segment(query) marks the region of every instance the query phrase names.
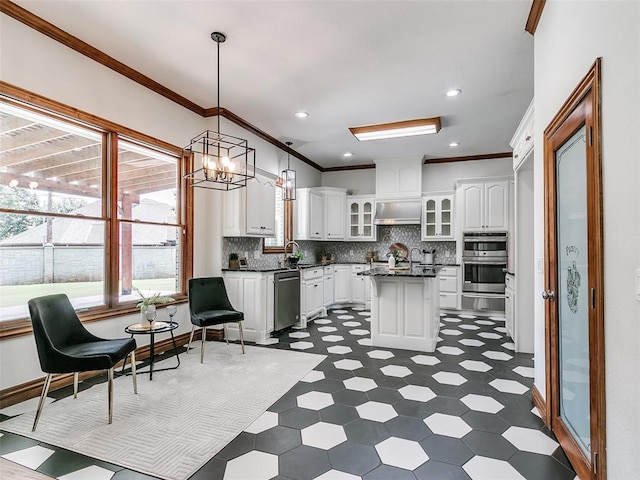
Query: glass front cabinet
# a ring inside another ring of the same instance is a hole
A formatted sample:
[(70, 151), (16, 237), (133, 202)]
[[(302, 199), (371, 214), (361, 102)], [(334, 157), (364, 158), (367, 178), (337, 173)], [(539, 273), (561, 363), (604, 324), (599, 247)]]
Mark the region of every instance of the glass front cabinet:
[(422, 218), (422, 241), (439, 240), (454, 240), (454, 196), (452, 192), (447, 194), (429, 195), (423, 197), (422, 202), (423, 213)]
[(375, 196), (347, 196), (347, 212), (348, 240), (353, 241), (376, 241), (376, 229), (374, 224), (375, 204)]

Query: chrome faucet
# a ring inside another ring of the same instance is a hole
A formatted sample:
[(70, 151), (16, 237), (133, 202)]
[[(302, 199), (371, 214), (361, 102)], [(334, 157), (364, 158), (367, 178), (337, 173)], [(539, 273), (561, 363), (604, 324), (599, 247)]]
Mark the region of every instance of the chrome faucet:
[[(298, 252), (302, 251), (298, 243), (292, 240), (286, 243), (284, 247), (283, 263), (283, 267), (285, 265), (286, 261), (287, 252), (287, 248), (291, 245), (297, 247)], [(296, 253), (294, 249), (292, 249), (292, 253)]]
[(422, 252), (422, 250), (416, 247), (412, 247), (409, 253), (409, 268), (411, 271), (412, 267), (413, 260), (412, 255), (414, 250), (418, 251), (419, 254), (423, 253)]

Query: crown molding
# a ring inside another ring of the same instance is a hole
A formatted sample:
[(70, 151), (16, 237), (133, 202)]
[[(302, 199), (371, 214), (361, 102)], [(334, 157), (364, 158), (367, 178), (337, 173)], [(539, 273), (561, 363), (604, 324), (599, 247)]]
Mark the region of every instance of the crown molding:
[(525, 30), (532, 35), (534, 35), (537, 28), (538, 23), (541, 17), (546, 1), (547, 0), (533, 0), (532, 4), (527, 21), (525, 26)]
[(432, 158), (424, 158), (423, 161), (424, 164), (428, 164), (445, 163), (462, 161), (483, 160), (489, 159), (508, 158), (512, 157), (513, 153), (511, 152), (504, 152), (500, 153), (496, 153), (477, 155), (462, 156), (456, 157)]

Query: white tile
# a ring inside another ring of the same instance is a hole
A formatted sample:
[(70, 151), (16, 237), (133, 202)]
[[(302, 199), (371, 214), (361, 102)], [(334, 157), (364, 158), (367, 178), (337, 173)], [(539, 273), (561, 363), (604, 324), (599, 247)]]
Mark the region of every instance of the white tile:
[(344, 340), (345, 339), (341, 336), (337, 335), (329, 335), (327, 336), (323, 336), (322, 339), (323, 341), (328, 342), (333, 342), (333, 343)]
[(399, 415), (391, 405), (372, 401), (370, 401), (356, 407), (357, 412), (361, 418), (381, 422), (385, 422)]
[(380, 350), (372, 350), (374, 351), (367, 352), (367, 354), (370, 358), (381, 359), (388, 359), (394, 357), (394, 355), (392, 352)]
[(355, 318), (353, 315), (338, 315), (337, 318), (341, 320), (351, 320)]
[(512, 426), (501, 435), (520, 450), (543, 455), (552, 455), (554, 451), (558, 448), (559, 444), (540, 431), (535, 429)]
[(425, 355), (417, 355), (412, 357), (411, 356), (411, 360), (418, 364), (425, 365), (432, 365), (432, 366), (440, 363), (439, 359), (433, 356)]
[(306, 332), (298, 331), (297, 332), (293, 332), (289, 333), (289, 337), (292, 338), (305, 338), (310, 336), (310, 333)]
[(495, 360), (507, 361), (512, 359), (514, 357), (504, 352), (491, 351), (487, 351), (482, 353), (482, 355), (488, 358)]
[(391, 437), (376, 445), (375, 447), (382, 463), (388, 465), (412, 471), (430, 459), (418, 442), (408, 440), (394, 437)]
[(370, 316), (371, 314), (371, 312), (369, 311), (362, 311), (357, 313), (360, 315), (363, 316)]
[(348, 359), (344, 359), (334, 362), (334, 366), (339, 369), (348, 370), (352, 371), (363, 367), (362, 363), (360, 361)]
[(505, 334), (507, 333), (507, 331), (505, 327), (497, 327), (493, 329), (496, 331)]
[(398, 391), (405, 399), (410, 400), (422, 402), (427, 402), (432, 399), (436, 397), (435, 393), (428, 387), (412, 385), (408, 385), (399, 389)]
[(511, 466), (508, 462), (480, 456), (475, 456), (462, 466), (466, 473), (470, 476), (472, 480), (527, 480), (522, 476)]
[(462, 324), (464, 325), (459, 325), (459, 328), (467, 330), (478, 330), (481, 328), (476, 325), (468, 324)]
[(521, 366), (519, 366), (515, 368), (514, 367), (513, 371), (518, 374), (524, 377), (530, 378), (534, 378), (534, 368)]
[(483, 338), (490, 339), (495, 339), (497, 340), (502, 338), (502, 335), (490, 332), (481, 332), (477, 335)]
[(340, 314), (344, 314), (348, 313), (348, 311), (343, 309), (335, 309), (330, 311), (332, 312), (330, 313)]
[(334, 354), (338, 354), (342, 355), (353, 352), (351, 348), (346, 346), (332, 346), (327, 348), (327, 352)]
[(466, 346), (470, 346), (477, 347), (485, 345), (485, 343), (479, 340), (475, 339), (461, 339), (460, 338), (459, 343), (464, 345)]
[(337, 331), (337, 328), (332, 326), (324, 326), (322, 327), (318, 327), (318, 329), (317, 329), (319, 332), (328, 333)]
[(312, 383), (321, 380), (325, 378), (325, 374), (321, 371), (319, 371), (313, 370), (300, 380), (301, 381), (308, 383)]
[(278, 456), (254, 450), (235, 458), (227, 462), (223, 480), (266, 480), (278, 475)]
[(315, 447), (321, 449), (328, 450), (341, 443), (347, 440), (343, 427), (338, 425), (323, 422), (319, 422), (303, 429), (301, 432), (302, 443), (305, 445)]
[(2, 457), (31, 469), (35, 470), (51, 456), (55, 451), (41, 446), (34, 446), (3, 455)]
[(357, 343), (363, 346), (372, 346), (372, 342), (371, 338), (362, 338), (357, 340)]
[(328, 319), (315, 319), (313, 322), (316, 324), (324, 325), (331, 324), (332, 324), (332, 321)]
[(447, 317), (443, 319), (445, 322), (452, 323), (459, 323), (462, 321), (458, 318), (452, 317)]
[(437, 382), (443, 384), (458, 386), (468, 381), (463, 376), (457, 373), (441, 371), (431, 375)]
[(514, 351), (515, 350), (515, 346), (514, 343), (510, 342), (506, 342), (501, 345), (503, 348)]
[(492, 367), (486, 363), (482, 361), (465, 360), (462, 362), (460, 362), (460, 366), (461, 366), (467, 370), (473, 371), (484, 372), (488, 371), (492, 369)]
[(361, 322), (352, 321), (348, 321), (343, 323), (343, 326), (351, 328), (353, 327), (357, 327), (362, 325)]
[(475, 323), (481, 325), (495, 325), (495, 323), (494, 321), (486, 320), (476, 320)]
[(351, 307), (351, 310), (356, 311), (364, 311), (365, 309), (366, 308), (362, 307), (354, 306), (356, 307)]
[(480, 395), (473, 394), (469, 394), (464, 397), (460, 400), (471, 410), (494, 414), (497, 413), (505, 407), (503, 405), (492, 397)]
[(62, 476), (58, 477), (57, 476), (58, 480), (110, 480), (115, 474), (115, 472), (95, 465), (91, 466), (87, 467)]
[(403, 378), (407, 376), (412, 374), (411, 370), (404, 366), (388, 365), (380, 369), (384, 375), (394, 377)]
[(266, 411), (244, 430), (248, 433), (256, 434), (260, 433), (274, 427), (278, 425), (278, 413), (274, 412)]
[(500, 321), (505, 321), (505, 317), (501, 316), (491, 316), (490, 315), (489, 320)]
[[(34, 398), (6, 407), (0, 410), (0, 414), (6, 415), (11, 417), (23, 414), (24, 413), (36, 411), (40, 398), (39, 396)], [(50, 397), (46, 397), (45, 402), (45, 407), (53, 402), (55, 399)]]
[(458, 331), (460, 330), (450, 329), (443, 329), (439, 331), (442, 335), (453, 336), (457, 336), (462, 335), (462, 332)]
[(542, 418), (541, 415), (536, 406), (534, 406), (531, 410), (531, 412), (540, 418)]
[(338, 470), (332, 469), (315, 478), (314, 480), (361, 480), (361, 477), (340, 471)]
[(464, 351), (457, 347), (444, 346), (442, 347), (438, 347), (437, 349), (440, 353), (450, 355), (460, 355), (464, 353)]
[(302, 341), (297, 341), (299, 342), (294, 342), (290, 344), (290, 348), (292, 349), (301, 350), (309, 349), (314, 347), (314, 344), (310, 342)]
[(457, 316), (463, 319), (474, 319), (478, 317), (476, 315), (466, 314), (461, 314)]
[(369, 330), (363, 329), (353, 329), (355, 330), (351, 330), (348, 332), (352, 335), (360, 336), (367, 335), (370, 333)]
[(377, 383), (373, 380), (368, 378), (358, 377), (353, 377), (342, 381), (346, 389), (358, 391), (362, 392), (366, 392), (373, 389), (377, 387)]
[(516, 381), (510, 380), (500, 379), (496, 379), (488, 383), (497, 390), (506, 393), (523, 394), (529, 390), (527, 387)]
[(323, 392), (311, 391), (297, 397), (297, 405), (302, 408), (305, 408), (313, 410), (320, 410), (334, 404), (333, 398), (331, 394)]
[(433, 433), (460, 439), (473, 430), (464, 420), (459, 417), (440, 413), (436, 413), (424, 419), (424, 423), (430, 428)]

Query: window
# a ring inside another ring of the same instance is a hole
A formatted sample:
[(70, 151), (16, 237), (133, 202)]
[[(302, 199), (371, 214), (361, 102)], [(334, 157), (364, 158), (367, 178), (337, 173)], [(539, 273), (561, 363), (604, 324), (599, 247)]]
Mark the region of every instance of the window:
[(286, 242), (293, 239), (293, 202), (283, 200), (283, 190), (280, 186), (276, 188), (276, 204), (275, 208), (276, 222), (276, 237), (264, 238), (263, 243), (263, 253), (284, 253), (284, 246)]
[(171, 295), (184, 295), (184, 279), (190, 270), (185, 245), (187, 222), (181, 188), (182, 159), (181, 150), (128, 130), (123, 134), (109, 122), (79, 123), (61, 115), (69, 108), (60, 105), (61, 113), (37, 110), (9, 99), (0, 99), (0, 315), (1, 329), (28, 326), (27, 300), (45, 294), (66, 293), (77, 310), (86, 310), (98, 317), (114, 309), (132, 308), (138, 298), (132, 288)]

